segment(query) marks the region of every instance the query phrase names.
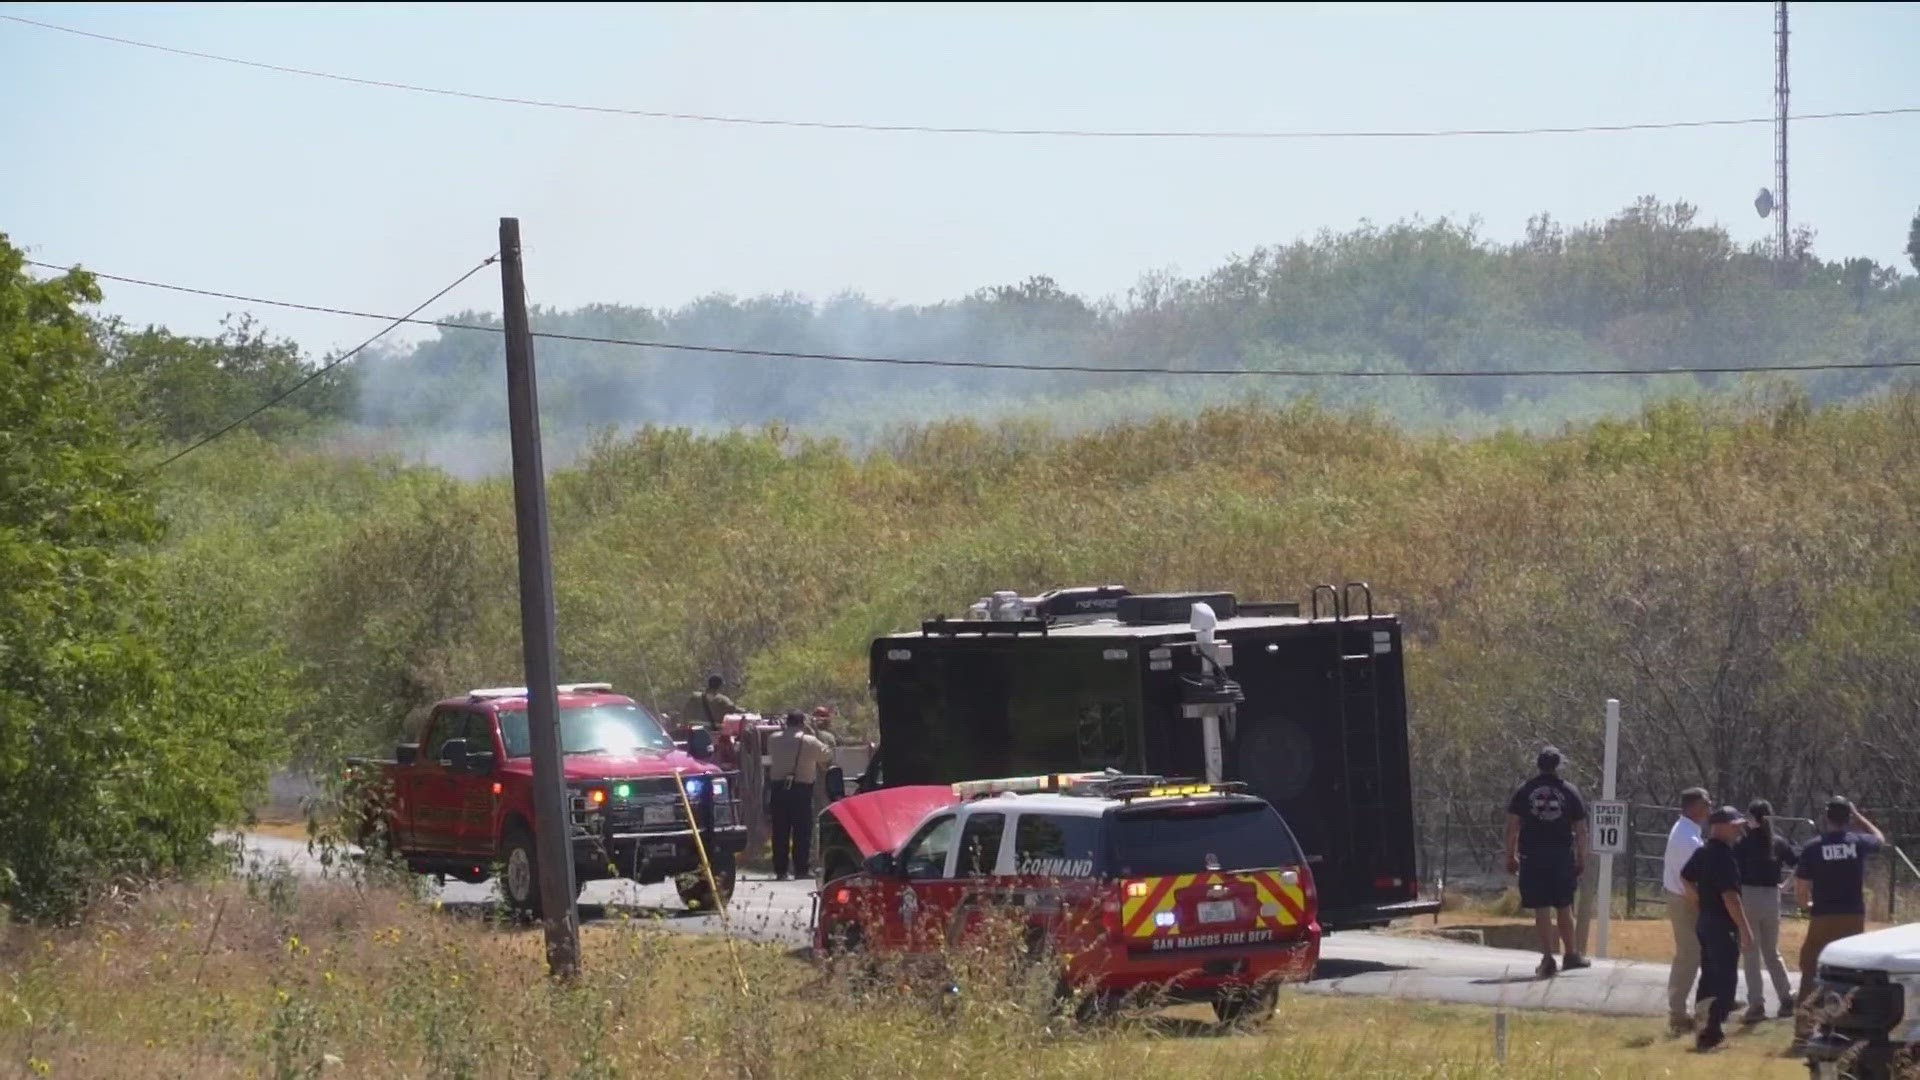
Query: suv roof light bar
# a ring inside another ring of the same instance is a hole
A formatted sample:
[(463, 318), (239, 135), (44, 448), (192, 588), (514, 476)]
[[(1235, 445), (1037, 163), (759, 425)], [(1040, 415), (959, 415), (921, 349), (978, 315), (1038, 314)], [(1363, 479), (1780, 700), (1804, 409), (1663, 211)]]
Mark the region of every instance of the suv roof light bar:
[(1212, 783), (1192, 778), (1123, 774), (1111, 769), (1099, 772), (1066, 773), (957, 782), (951, 785), (956, 797), (967, 801), (1004, 794), (1033, 794), (1048, 793), (1129, 801), (1140, 798), (1171, 798), (1218, 794), (1234, 794), (1246, 791), (1249, 785), (1240, 781)]
[(1106, 775), (1102, 773), (1074, 773), (991, 779), (957, 782), (952, 785), (953, 794), (964, 801), (1002, 794), (1064, 793), (1071, 790), (1076, 783)]

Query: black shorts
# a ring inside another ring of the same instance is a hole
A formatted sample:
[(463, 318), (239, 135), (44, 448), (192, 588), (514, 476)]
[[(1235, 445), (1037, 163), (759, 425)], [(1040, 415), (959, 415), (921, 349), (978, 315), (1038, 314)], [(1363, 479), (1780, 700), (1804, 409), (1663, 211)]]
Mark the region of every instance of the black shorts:
[(1520, 907), (1527, 909), (1558, 908), (1570, 907), (1574, 903), (1578, 882), (1572, 847), (1564, 847), (1522, 852), (1519, 874)]

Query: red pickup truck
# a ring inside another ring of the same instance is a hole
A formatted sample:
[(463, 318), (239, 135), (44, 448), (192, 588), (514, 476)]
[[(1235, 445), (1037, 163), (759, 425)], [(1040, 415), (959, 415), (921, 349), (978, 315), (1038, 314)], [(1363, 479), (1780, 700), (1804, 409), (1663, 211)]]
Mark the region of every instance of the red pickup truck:
[[(680, 749), (648, 710), (602, 682), (559, 687), (561, 742), (577, 883), (623, 876), (647, 885), (672, 877), (686, 906), (702, 911), (731, 898), (737, 854), (744, 848), (746, 831), (735, 794), (734, 775)], [(399, 743), (394, 759), (351, 759), (347, 777), (367, 808), (360, 824), (363, 844), (381, 843), (413, 871), (478, 883), (499, 872), (503, 898), (519, 912), (540, 915), (530, 736), (525, 688), (476, 689), (435, 705), (416, 743)], [(705, 843), (720, 894), (716, 899), (702, 874), (694, 837), (696, 827)]]

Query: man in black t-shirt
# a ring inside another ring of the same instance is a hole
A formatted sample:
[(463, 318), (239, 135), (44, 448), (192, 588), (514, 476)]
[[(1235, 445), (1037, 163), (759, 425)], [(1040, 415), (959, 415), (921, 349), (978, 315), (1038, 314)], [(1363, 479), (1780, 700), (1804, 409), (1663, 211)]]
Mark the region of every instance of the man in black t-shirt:
[(1690, 858), (1680, 874), (1697, 911), (1696, 931), (1702, 948), (1696, 1008), (1703, 1003), (1707, 1006), (1706, 1024), (1696, 1037), (1696, 1048), (1705, 1052), (1725, 1042), (1724, 1023), (1735, 1006), (1740, 959), (1753, 937), (1744, 909), (1740, 869), (1733, 848), (1746, 820), (1733, 806), (1723, 806), (1708, 815), (1708, 841)]
[(1572, 909), (1587, 847), (1587, 812), (1579, 790), (1557, 775), (1563, 759), (1557, 750), (1548, 746), (1537, 757), (1538, 774), (1519, 788), (1509, 801), (1506, 834), (1506, 862), (1509, 873), (1517, 873), (1522, 907), (1533, 910), (1542, 953), (1538, 972), (1543, 978), (1556, 974), (1554, 918), (1557, 914), (1559, 943), (1565, 948), (1563, 969), (1572, 970), (1591, 966), (1577, 951)]

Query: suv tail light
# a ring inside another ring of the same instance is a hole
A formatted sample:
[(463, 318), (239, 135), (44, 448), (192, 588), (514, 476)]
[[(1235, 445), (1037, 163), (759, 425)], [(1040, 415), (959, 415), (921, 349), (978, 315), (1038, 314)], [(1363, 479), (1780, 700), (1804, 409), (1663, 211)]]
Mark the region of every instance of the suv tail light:
[(1102, 905), (1102, 927), (1111, 937), (1120, 938), (1124, 933), (1124, 908), (1126, 899), (1146, 896), (1149, 890), (1148, 883), (1143, 881), (1124, 881), (1116, 885), (1114, 892), (1104, 899)]

